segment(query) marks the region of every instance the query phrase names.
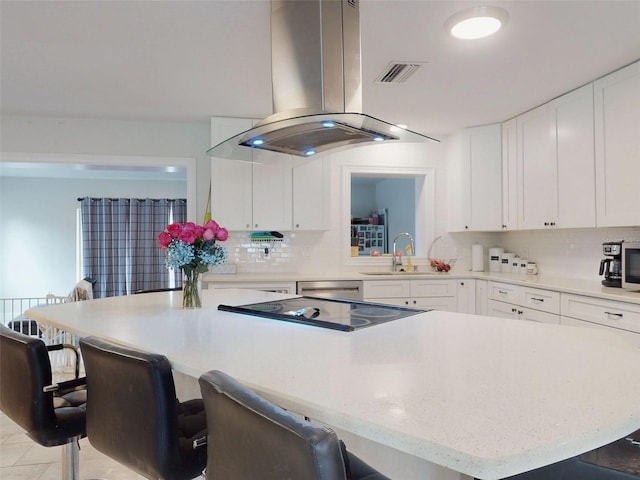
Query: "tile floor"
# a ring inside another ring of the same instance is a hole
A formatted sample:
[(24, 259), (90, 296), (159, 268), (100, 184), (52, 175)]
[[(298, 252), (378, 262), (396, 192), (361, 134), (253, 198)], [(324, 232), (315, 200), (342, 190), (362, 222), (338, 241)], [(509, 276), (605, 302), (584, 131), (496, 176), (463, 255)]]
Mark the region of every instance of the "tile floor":
[[(61, 480), (62, 455), (63, 447), (43, 447), (37, 444), (25, 435), (22, 429), (0, 412), (0, 480)], [(85, 437), (80, 442), (80, 456), (79, 473), (80, 479), (125, 480), (144, 480), (143, 478), (98, 452), (89, 443)]]

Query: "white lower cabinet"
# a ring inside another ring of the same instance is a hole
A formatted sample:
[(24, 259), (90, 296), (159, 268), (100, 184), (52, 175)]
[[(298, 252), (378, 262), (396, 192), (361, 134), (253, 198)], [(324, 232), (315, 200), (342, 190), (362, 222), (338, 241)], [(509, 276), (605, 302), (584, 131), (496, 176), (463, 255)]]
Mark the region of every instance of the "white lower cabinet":
[(476, 313), (476, 280), (470, 279), (457, 280), (457, 312), (475, 314)]
[(364, 282), (364, 300), (380, 303), (410, 307), (451, 311), (457, 311), (457, 281), (449, 279), (444, 280), (436, 279), (426, 279), (422, 280), (380, 280)]
[(579, 326), (579, 327), (594, 328), (604, 329), (616, 333), (637, 348), (640, 349), (640, 333), (637, 333), (610, 327), (597, 323), (577, 319), (570, 317), (560, 316), (560, 323), (564, 325)]
[(498, 282), (490, 281), (488, 288), (488, 298), (487, 315), (548, 323), (560, 323), (560, 293), (555, 291), (533, 288), (527, 286), (515, 285)]
[(614, 301), (579, 295), (567, 294), (563, 294), (561, 301), (561, 313), (564, 318), (573, 318), (577, 320), (632, 333), (640, 338), (640, 305), (630, 303)]
[(488, 280), (475, 280), (475, 313), (479, 315), (488, 315)]
[(488, 315), (497, 317), (540, 322), (545, 323), (560, 323), (559, 315), (545, 312), (524, 307), (517, 305), (489, 299), (488, 302)]

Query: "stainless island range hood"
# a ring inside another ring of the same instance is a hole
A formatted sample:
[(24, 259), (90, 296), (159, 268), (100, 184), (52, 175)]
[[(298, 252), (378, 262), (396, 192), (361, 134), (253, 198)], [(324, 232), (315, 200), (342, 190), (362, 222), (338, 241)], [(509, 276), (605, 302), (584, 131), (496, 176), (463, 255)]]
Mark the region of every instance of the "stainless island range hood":
[(373, 142), (399, 141), (410, 142), (438, 141), (362, 113), (362, 89), (358, 0), (271, 0), (271, 33), (273, 108), (276, 113), (264, 119), (253, 128), (224, 141), (208, 150), (208, 156), (245, 160), (247, 147), (307, 157), (327, 150)]

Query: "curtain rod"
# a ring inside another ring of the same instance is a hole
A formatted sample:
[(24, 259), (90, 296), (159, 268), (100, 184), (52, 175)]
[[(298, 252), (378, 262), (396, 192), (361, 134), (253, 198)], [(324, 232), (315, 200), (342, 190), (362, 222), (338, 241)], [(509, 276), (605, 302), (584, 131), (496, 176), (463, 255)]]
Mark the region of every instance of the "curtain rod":
[(134, 200), (140, 202), (146, 201), (148, 200), (156, 202), (164, 200), (171, 202), (182, 201), (186, 202), (186, 199), (182, 198), (174, 199), (161, 199), (143, 198), (145, 199), (137, 198), (130, 199), (128, 198), (114, 198), (100, 197), (102, 198), (94, 197), (78, 197), (76, 201), (82, 201), (88, 198), (92, 201), (103, 201), (101, 200), (118, 201), (122, 200), (129, 201)]

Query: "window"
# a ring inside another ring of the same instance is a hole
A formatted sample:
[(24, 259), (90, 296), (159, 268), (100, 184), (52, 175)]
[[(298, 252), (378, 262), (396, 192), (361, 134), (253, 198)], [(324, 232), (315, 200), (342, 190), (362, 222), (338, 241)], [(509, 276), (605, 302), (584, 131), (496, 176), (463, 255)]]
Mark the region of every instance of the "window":
[(170, 222), (186, 222), (186, 199), (138, 199), (116, 198), (94, 198), (86, 197), (81, 200), (82, 250), (83, 276), (95, 279), (94, 298), (131, 294), (139, 290), (173, 287), (181, 281), (180, 272), (169, 271), (165, 266), (164, 252), (158, 247), (157, 236)]

